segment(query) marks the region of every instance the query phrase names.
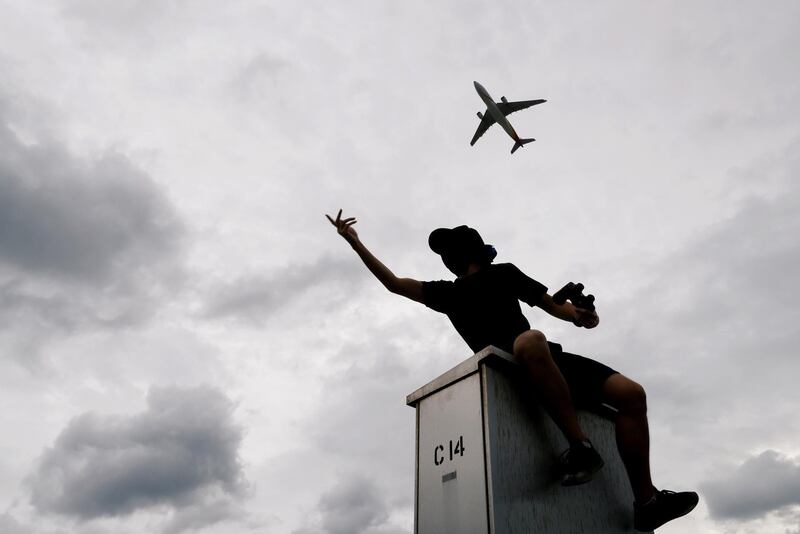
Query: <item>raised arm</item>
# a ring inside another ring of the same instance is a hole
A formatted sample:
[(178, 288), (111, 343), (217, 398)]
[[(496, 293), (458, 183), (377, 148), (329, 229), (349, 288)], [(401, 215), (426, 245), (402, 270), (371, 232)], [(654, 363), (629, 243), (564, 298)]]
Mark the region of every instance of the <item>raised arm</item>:
[(394, 273), (372, 254), (360, 240), (353, 226), (358, 221), (353, 217), (341, 219), (342, 210), (340, 209), (335, 220), (326, 214), (327, 219), (337, 228), (337, 232), (347, 241), (373, 275), (391, 292), (418, 302), (423, 302), (422, 282), (409, 278), (398, 278)]
[(573, 304), (568, 301), (560, 305), (554, 302), (552, 298), (549, 294), (545, 293), (537, 305), (549, 314), (555, 317), (566, 321), (571, 322), (577, 326), (582, 326), (588, 329), (596, 327), (599, 323), (599, 318), (596, 312), (575, 307)]

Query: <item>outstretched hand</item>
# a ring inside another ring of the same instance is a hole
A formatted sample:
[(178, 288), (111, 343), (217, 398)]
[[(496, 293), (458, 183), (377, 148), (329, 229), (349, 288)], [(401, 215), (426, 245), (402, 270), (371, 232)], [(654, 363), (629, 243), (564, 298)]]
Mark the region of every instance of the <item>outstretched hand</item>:
[(342, 211), (340, 208), (335, 220), (330, 216), (326, 214), (326, 217), (337, 229), (338, 234), (343, 237), (346, 241), (352, 245), (358, 242), (358, 234), (352, 226), (358, 221), (353, 217), (341, 219)]
[(575, 320), (575, 324), (583, 327), (589, 329), (596, 327), (599, 323), (599, 317), (595, 310), (588, 310), (576, 307), (575, 308), (576, 316)]

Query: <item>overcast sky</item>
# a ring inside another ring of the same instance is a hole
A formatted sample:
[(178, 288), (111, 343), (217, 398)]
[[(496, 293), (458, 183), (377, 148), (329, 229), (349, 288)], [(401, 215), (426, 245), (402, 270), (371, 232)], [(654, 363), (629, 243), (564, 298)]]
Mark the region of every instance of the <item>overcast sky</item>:
[[(797, 336), (800, 256), (800, 5), (796, 2), (710, 2), (352, 1), (260, 2), (244, 0), (0, 0), (0, 531), (13, 534), (122, 533), (410, 534), (413, 529), (414, 414), (404, 396), (471, 354), (443, 316), (384, 291), (322, 216), (340, 209), (357, 218), (361, 239), (399, 275), (426, 280), (450, 277), (438, 258), (426, 248), (428, 232), (437, 227), (470, 224), (508, 261), (551, 288), (579, 279), (596, 295), (601, 326), (588, 332), (526, 308), (530, 322), (569, 349), (604, 361), (645, 385), (650, 403), (653, 473), (658, 487), (701, 492), (699, 509), (659, 533), (800, 534), (800, 364)], [(484, 106), (471, 85), (476, 79), (498, 100), (548, 99), (548, 103), (511, 116), (518, 133), (538, 140), (510, 156), (512, 140), (496, 125), (473, 147), (468, 146)]]

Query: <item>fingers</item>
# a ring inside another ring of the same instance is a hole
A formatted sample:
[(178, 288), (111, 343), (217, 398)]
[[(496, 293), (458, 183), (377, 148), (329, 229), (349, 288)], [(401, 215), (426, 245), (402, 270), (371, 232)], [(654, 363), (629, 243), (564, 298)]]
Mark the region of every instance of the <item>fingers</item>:
[(335, 221), (329, 214), (325, 214), (325, 216), (334, 226), (338, 226), (342, 224), (347, 223), (356, 219), (355, 217), (350, 217), (343, 219), (341, 218), (342, 212), (341, 208), (337, 214)]
[(583, 318), (582, 316), (582, 321), (586, 328), (592, 328), (596, 327), (599, 323), (599, 316), (594, 312), (588, 312)]
[(595, 311), (578, 308), (576, 306), (576, 311), (578, 312), (577, 321), (580, 325), (588, 329), (596, 327), (599, 323), (599, 317)]
[(343, 219), (341, 218), (342, 212), (342, 208), (338, 211), (335, 221), (329, 214), (325, 214), (326, 217), (332, 225), (334, 225), (341, 234), (347, 231), (347, 229), (357, 222), (356, 217), (350, 217)]

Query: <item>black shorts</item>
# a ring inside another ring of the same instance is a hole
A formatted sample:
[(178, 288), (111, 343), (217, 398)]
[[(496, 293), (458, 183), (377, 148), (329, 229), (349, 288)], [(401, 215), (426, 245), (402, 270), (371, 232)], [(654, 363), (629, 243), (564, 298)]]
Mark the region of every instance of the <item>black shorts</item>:
[(609, 377), (619, 372), (601, 363), (579, 355), (565, 352), (559, 344), (548, 342), (553, 359), (564, 377), (570, 389), (571, 396), (576, 407), (587, 408), (597, 407), (603, 403), (603, 386)]

